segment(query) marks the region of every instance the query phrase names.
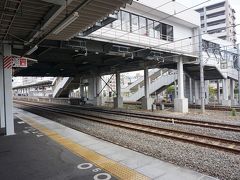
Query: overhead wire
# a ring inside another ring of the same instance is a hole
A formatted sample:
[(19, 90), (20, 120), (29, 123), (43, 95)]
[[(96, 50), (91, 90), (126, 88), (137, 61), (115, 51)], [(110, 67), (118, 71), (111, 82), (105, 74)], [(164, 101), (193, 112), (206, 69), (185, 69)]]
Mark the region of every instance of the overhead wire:
[[(165, 20), (171, 17), (184, 12), (191, 9), (201, 5), (210, 1), (212, 0), (208, 0), (203, 2), (202, 2), (198, 4), (192, 6), (178, 12), (167, 16), (167, 17), (160, 19), (162, 20), (156, 21), (159, 22)], [(200, 36), (201, 35), (207, 34), (208, 33), (203, 33), (203, 34), (192, 36), (190, 36), (173, 41), (167, 43), (161, 44), (159, 44), (155, 46), (150, 47), (150, 48), (154, 48), (166, 45), (176, 43), (174, 42), (182, 41), (188, 39), (189, 39)], [(122, 35), (117, 38), (118, 39), (130, 33), (134, 32), (143, 28), (145, 28), (148, 26), (142, 26), (142, 27), (130, 32), (126, 32), (128, 33)], [(135, 51), (129, 52), (131, 53), (138, 52), (146, 50), (146, 48), (143, 48), (139, 49)], [(173, 0), (172, 0), (170, 1), (169, 1), (157, 7), (156, 8), (156, 9), (165, 5), (171, 2), (173, 2)], [(230, 26), (225, 29), (232, 27), (235, 27), (239, 25), (240, 25), (240, 24), (238, 24), (236, 25)], [(182, 47), (192, 46), (194, 44), (189, 44), (191, 45), (183, 46)], [(145, 11), (145, 13), (148, 13), (154, 10), (154, 9), (150, 11)], [(111, 30), (113, 29), (108, 29), (110, 30), (104, 31), (107, 32)], [(121, 23), (119, 26), (115, 26), (117, 27), (121, 26)], [(113, 38), (112, 42), (114, 40)], [(97, 37), (99, 36), (94, 36)], [(195, 44), (197, 44), (196, 42)]]
[[(168, 59), (181, 56), (185, 54), (187, 54), (187, 53), (182, 52), (182, 53), (177, 54), (163, 57), (161, 58), (165, 60), (166, 59)], [(188, 54), (189, 55), (193, 55), (191, 56), (194, 57), (194, 53), (197, 53), (195, 54), (202, 52), (204, 52), (199, 50), (197, 51), (191, 51), (192, 54)], [(183, 46), (178, 46), (180, 47), (179, 48), (184, 47), (186, 47), (196, 45), (200, 43), (194, 43), (192, 44), (191, 44)], [(207, 48), (207, 50), (219, 50), (219, 48), (214, 47), (212, 48)], [(226, 45), (224, 46), (219, 47), (222, 48), (229, 47), (233, 46), (234, 48), (234, 45)], [(213, 39), (209, 40), (209, 42), (220, 39), (218, 38)], [(236, 35), (231, 35), (233, 36), (225, 36), (227, 37), (231, 37)], [(237, 54), (232, 52), (232, 54), (236, 54), (237, 56)], [(178, 48), (177, 46), (176, 48), (175, 46), (175, 49)], [(174, 51), (171, 52), (174, 53)], [(239, 35), (240, 35), (240, 34), (236, 34)], [(215, 44), (217, 44), (216, 42)], [(145, 48), (144, 50), (146, 50)], [(164, 50), (163, 48), (162, 50)]]
[[(182, 46), (174, 47), (176, 49), (184, 47), (187, 47), (199, 44), (200, 43), (193, 43), (191, 44), (190, 44)], [(222, 48), (234, 46), (235, 45), (226, 45), (224, 46), (219, 47)], [(216, 39), (207, 40), (205, 40), (210, 42), (215, 40), (219, 40), (219, 38), (214, 38)], [(194, 53), (200, 52), (202, 51), (192, 51), (192, 53), (196, 52)], [(228, 37), (233, 37), (234, 35), (230, 36), (225, 36)], [(210, 49), (217, 49), (215, 48), (207, 48)], [(238, 35), (240, 35), (239, 33)], [(216, 42), (215, 44), (217, 44)]]
[[(182, 13), (186, 11), (201, 5), (210, 1), (212, 0), (207, 0), (201, 3), (196, 4), (196, 5), (186, 8), (180, 11), (173, 14), (169, 15), (166, 17), (156, 21), (157, 22), (161, 23), (163, 21), (171, 17), (173, 17), (178, 14)], [(125, 36), (136, 31), (138, 31), (142, 29), (147, 27), (147, 25), (146, 25), (144, 26), (143, 26), (137, 29), (133, 30), (130, 32), (124, 33), (126, 34), (121, 35), (116, 38), (115, 38), (110, 41), (113, 41), (120, 38)], [(149, 23), (151, 24), (147, 24), (149, 25), (153, 25), (155, 23)]]
[[(165, 20), (175, 15), (179, 14), (196, 7), (208, 2), (212, 0), (208, 0), (203, 2), (202, 2), (198, 4), (192, 6), (178, 12), (170, 15), (156, 22), (159, 22), (163, 20)], [(207, 34), (208, 33), (203, 33), (203, 34), (192, 36), (190, 36), (173, 41), (167, 43), (161, 44), (159, 44), (155, 46), (149, 47), (151, 48), (155, 48), (166, 45), (175, 43), (179, 41), (183, 41), (184, 40), (189, 39), (200, 36), (201, 35)], [(143, 26), (135, 30), (122, 35), (117, 38), (118, 39), (130, 33), (134, 32), (143, 28), (145, 28), (148, 26)], [(131, 52), (129, 53), (133, 53), (142, 51), (146, 50), (146, 48), (142, 48)], [(173, 2), (173, 0), (172, 0), (170, 1), (169, 1), (157, 7), (156, 8), (156, 9), (165, 5), (171, 2)], [(225, 29), (232, 27), (235, 27), (239, 25), (240, 25), (240, 24), (238, 24), (236, 25), (230, 26)], [(150, 11), (145, 11), (145, 13), (147, 13), (153, 11), (154, 9)], [(111, 29), (108, 30), (104, 32), (107, 32), (113, 30)], [(95, 36), (96, 39), (99, 36)], [(188, 45), (190, 46), (194, 45), (192, 44)], [(110, 41), (112, 41), (116, 39), (116, 38), (112, 40)], [(118, 26), (119, 27), (121, 24)], [(186, 47), (188, 46), (183, 46)], [(197, 44), (196, 42), (195, 44)]]
[[(176, 57), (182, 56), (184, 53), (180, 54), (178, 54), (167, 56), (161, 58), (164, 59), (164, 60)], [(207, 48), (207, 50), (220, 50), (217, 48)], [(193, 55), (195, 53), (199, 53), (204, 51), (198, 51), (200, 50), (196, 51), (192, 51)], [(224, 47), (228, 47), (233, 46), (235, 45), (229, 45), (225, 46), (221, 46)], [(218, 60), (222, 58), (213, 58)], [(238, 54), (232, 53), (233, 54), (237, 55)], [(232, 36), (227, 36), (230, 37)], [(194, 43), (197, 44), (199, 43)], [(189, 44), (188, 46), (190, 46)]]
[[(170, 44), (184, 40), (188, 39), (192, 39), (192, 38), (201, 36), (209, 33), (206, 32), (204, 33), (198, 34), (193, 36), (189, 36), (173, 41), (162, 44), (159, 44), (155, 46), (150, 47), (153, 48), (161, 47), (161, 46)], [(239, 24), (228, 26), (225, 28), (224, 27), (225, 30), (232, 27), (236, 27), (240, 25), (240, 22)], [(138, 52), (146, 50), (146, 49), (141, 48), (141, 49), (134, 51), (130, 52), (133, 53)]]
[[(160, 22), (176, 15), (184, 12), (191, 9), (201, 5), (210, 1), (212, 0), (207, 0), (205, 1), (200, 3), (192, 6), (180, 11), (173, 14), (166, 16), (168, 17), (163, 18), (160, 20), (159, 20), (155, 22)], [(173, 41), (167, 43), (161, 44), (159, 44), (155, 46), (149, 47), (151, 48), (162, 47), (160, 46), (176, 43), (174, 42), (182, 41), (188, 39), (189, 39), (207, 34), (207, 31), (206, 33), (194, 35), (195, 36), (190, 36)], [(148, 26), (146, 25), (147, 26), (143, 26), (135, 30), (133, 30), (122, 35), (118, 36), (118, 38), (115, 38), (110, 41), (112, 41), (118, 39), (136, 31), (138, 31), (143, 28), (145, 28)], [(146, 48), (142, 48), (135, 51), (129, 52), (131, 53), (138, 52), (146, 50)], [(171, 2), (173, 2), (173, 0), (171, 0), (155, 8), (158, 9), (160, 7), (165, 5)], [(236, 24), (225, 28), (226, 29), (233, 27), (239, 26), (240, 24)], [(199, 43), (195, 43), (193, 44), (182, 46), (180, 47), (194, 46), (192, 45), (197, 44)], [(152, 9), (151, 11), (147, 11), (144, 13), (148, 13), (156, 9)], [(110, 29), (104, 32), (105, 33), (112, 30), (113, 29)], [(173, 56), (169, 56), (167, 57), (181, 56), (179, 55), (174, 55)], [(154, 23), (151, 23), (147, 25), (152, 25)], [(114, 28), (121, 26), (121, 24), (117, 26)], [(209, 40), (211, 41), (215, 40), (213, 39)], [(201, 51), (195, 51), (196, 53)], [(218, 40), (218, 38), (214, 39), (217, 40)], [(98, 36), (94, 36), (97, 37), (99, 37)], [(193, 50), (192, 54), (194, 52)], [(98, 35), (100, 36), (102, 35)], [(222, 47), (224, 47), (223, 45)], [(130, 20), (129, 21), (130, 23)]]
[[(143, 11), (145, 12), (141, 15), (146, 15), (148, 13), (152, 12), (154, 10), (160, 9), (159, 8), (164, 6), (170, 3), (176, 1), (174, 0), (170, 0), (166, 2), (154, 8), (153, 8), (149, 11)], [(104, 34), (112, 30), (113, 29), (109, 29), (103, 32), (101, 33)], [(118, 28), (118, 27), (122, 26), (121, 22), (120, 24), (114, 27), (114, 28)], [(139, 17), (134, 17), (136, 18), (132, 18), (131, 20), (135, 20)], [(99, 37), (102, 35), (98, 35), (96, 36), (95, 37), (95, 38)], [(125, 22), (130, 22), (130, 17), (128, 21)]]

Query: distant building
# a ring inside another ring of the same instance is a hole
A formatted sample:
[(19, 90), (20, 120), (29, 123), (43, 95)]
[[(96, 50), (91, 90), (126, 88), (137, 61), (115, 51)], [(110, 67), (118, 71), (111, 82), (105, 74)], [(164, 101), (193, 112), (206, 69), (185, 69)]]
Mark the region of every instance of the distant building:
[(27, 85), (31, 84), (36, 83), (40, 80), (38, 79), (42, 79), (38, 77), (22, 77), (22, 85)]
[(235, 11), (230, 5), (228, 0), (227, 0), (216, 3), (207, 5), (207, 6), (197, 9), (196, 11), (200, 13), (201, 17), (201, 26), (203, 33), (207, 33), (222, 39), (225, 40), (229, 41), (234, 45), (236, 45), (236, 40), (237, 42), (236, 35), (236, 31), (235, 27), (230, 27), (235, 25), (235, 19), (236, 19), (235, 15)]
[[(121, 88), (125, 88), (131, 84), (135, 81), (143, 77), (143, 71), (134, 71), (136, 72), (126, 73), (121, 73), (120, 77), (121, 87)], [(116, 89), (116, 78), (115, 74), (110, 80), (111, 75), (102, 76), (105, 82), (108, 82), (108, 85), (106, 85), (103, 91), (104, 96), (111, 96), (115, 95), (114, 92)], [(104, 82), (103, 85), (105, 84)]]
[(13, 80), (13, 87), (19, 86), (23, 86), (37, 83), (44, 81), (50, 80), (48, 81), (53, 81), (54, 77), (14, 77)]
[(40, 82), (50, 80), (48, 81), (53, 81), (54, 77), (22, 77), (22, 85), (26, 85), (38, 83)]

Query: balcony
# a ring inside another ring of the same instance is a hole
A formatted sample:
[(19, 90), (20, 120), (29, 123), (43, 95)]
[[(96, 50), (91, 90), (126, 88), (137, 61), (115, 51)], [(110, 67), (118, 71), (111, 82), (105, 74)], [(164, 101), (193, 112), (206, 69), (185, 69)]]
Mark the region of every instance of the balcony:
[(216, 29), (225, 28), (226, 27), (226, 23), (222, 23), (217, 25), (212, 26), (208, 26), (207, 29), (208, 31)]
[(224, 11), (225, 11), (225, 7), (223, 6), (224, 7), (215, 8), (217, 9), (208, 10), (206, 11), (206, 15), (207, 15), (219, 12)]
[(227, 32), (225, 31), (221, 32), (211, 34), (211, 36), (218, 37), (227, 36)]
[(207, 18), (207, 23), (220, 20), (226, 19), (226, 15), (222, 15), (215, 17), (211, 18)]
[(201, 24), (205, 24), (205, 21), (203, 20), (201, 20)]
[[(197, 54), (193, 51), (194, 47), (193, 40), (191, 39), (184, 39), (180, 41), (172, 42), (170, 40), (174, 40), (169, 37), (166, 37), (166, 40), (151, 37), (137, 33), (127, 33), (123, 31), (116, 29), (111, 29), (107, 27), (104, 27), (91, 34), (88, 38), (104, 41), (108, 42), (112, 42), (120, 44), (129, 45), (138, 47), (143, 48), (151, 47), (153, 49), (158, 51), (159, 50), (167, 52), (178, 53), (182, 53), (187, 54), (191, 56), (195, 56)], [(177, 37), (177, 33), (176, 32), (174, 35), (176, 34)]]
[(201, 15), (199, 16), (204, 16), (204, 11), (199, 13)]

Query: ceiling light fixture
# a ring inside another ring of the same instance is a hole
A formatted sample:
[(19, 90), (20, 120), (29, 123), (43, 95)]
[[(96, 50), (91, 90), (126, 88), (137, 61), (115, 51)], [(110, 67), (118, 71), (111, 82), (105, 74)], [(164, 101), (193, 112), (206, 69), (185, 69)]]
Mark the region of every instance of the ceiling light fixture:
[(53, 32), (53, 34), (57, 35), (59, 33), (73, 22), (79, 17), (79, 13), (78, 12), (74, 12), (73, 14), (69, 16), (61, 23), (57, 26)]

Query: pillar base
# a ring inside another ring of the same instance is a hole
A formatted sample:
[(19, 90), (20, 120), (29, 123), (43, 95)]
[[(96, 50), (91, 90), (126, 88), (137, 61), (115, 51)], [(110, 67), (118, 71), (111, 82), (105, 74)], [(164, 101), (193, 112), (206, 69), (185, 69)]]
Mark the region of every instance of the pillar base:
[(97, 106), (101, 106), (103, 104), (102, 101), (102, 97), (95, 97), (93, 101), (93, 105)]
[(205, 99), (205, 105), (208, 105), (209, 103), (209, 99)]
[(238, 103), (236, 99), (232, 99), (231, 101), (231, 105), (234, 106), (238, 105)]
[(121, 97), (115, 97), (114, 100), (114, 108), (122, 108), (123, 106), (123, 98)]
[(222, 100), (222, 105), (225, 106), (231, 106), (231, 102), (232, 104), (231, 100)]
[(194, 103), (193, 104), (197, 105), (201, 105), (201, 99), (196, 99)]
[(151, 98), (147, 98), (143, 97), (142, 100), (142, 109), (147, 110), (151, 110), (153, 102), (153, 99)]
[(177, 112), (184, 113), (188, 113), (188, 99), (187, 98), (184, 98), (180, 99), (174, 99), (174, 111)]

